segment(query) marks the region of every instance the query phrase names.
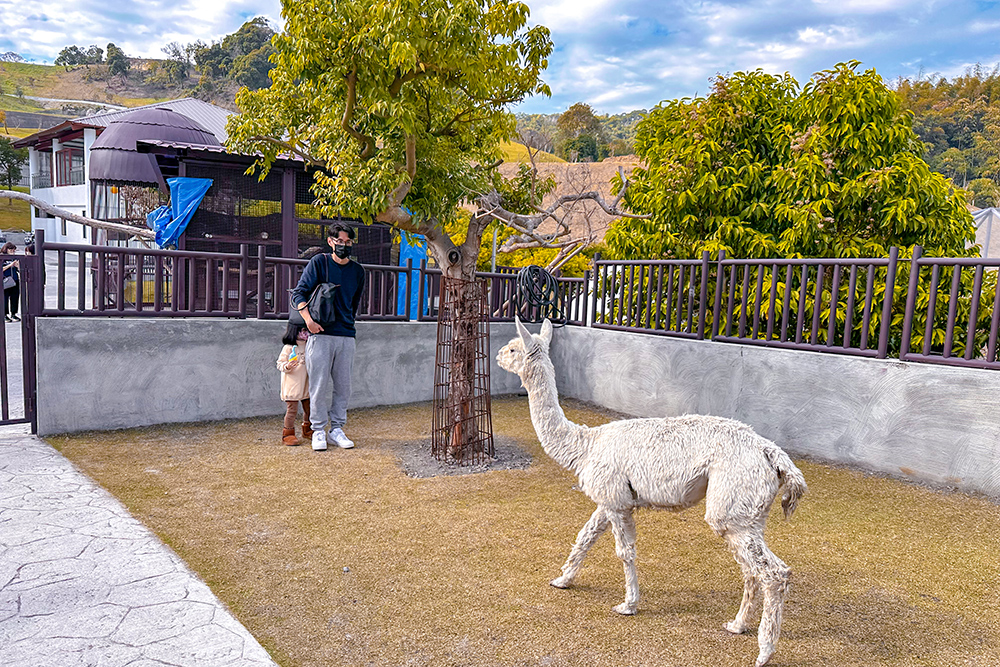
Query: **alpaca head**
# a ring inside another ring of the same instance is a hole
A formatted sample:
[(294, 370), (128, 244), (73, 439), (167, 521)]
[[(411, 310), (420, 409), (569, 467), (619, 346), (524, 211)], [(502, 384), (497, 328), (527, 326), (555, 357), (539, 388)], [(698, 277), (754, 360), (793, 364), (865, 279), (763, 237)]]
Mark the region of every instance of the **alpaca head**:
[(531, 359), (543, 354), (547, 357), (552, 334), (552, 325), (548, 319), (544, 320), (539, 335), (533, 335), (524, 327), (519, 318), (515, 317), (515, 324), (519, 335), (502, 348), (498, 354), (497, 359), (499, 366), (505, 370), (517, 374), (523, 378), (522, 373)]

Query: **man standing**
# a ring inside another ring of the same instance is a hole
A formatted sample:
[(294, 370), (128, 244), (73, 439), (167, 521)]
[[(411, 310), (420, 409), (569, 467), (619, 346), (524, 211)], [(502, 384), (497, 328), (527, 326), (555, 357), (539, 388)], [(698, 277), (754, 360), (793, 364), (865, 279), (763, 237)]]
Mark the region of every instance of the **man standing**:
[[(333, 254), (319, 253), (310, 260), (292, 294), (294, 307), (301, 312), (310, 333), (306, 346), (306, 367), (309, 379), (309, 389), (311, 408), (312, 450), (321, 451), (327, 448), (326, 424), (330, 422), (330, 438), (344, 450), (355, 446), (343, 431), (351, 392), (351, 376), (355, 347), (355, 317), (364, 289), (365, 273), (360, 264), (350, 259), (355, 233), (354, 228), (342, 223), (335, 223), (328, 228), (327, 239)], [(327, 323), (318, 323), (310, 315), (307, 305), (310, 296), (320, 283), (331, 283), (339, 285), (334, 297), (335, 321)]]

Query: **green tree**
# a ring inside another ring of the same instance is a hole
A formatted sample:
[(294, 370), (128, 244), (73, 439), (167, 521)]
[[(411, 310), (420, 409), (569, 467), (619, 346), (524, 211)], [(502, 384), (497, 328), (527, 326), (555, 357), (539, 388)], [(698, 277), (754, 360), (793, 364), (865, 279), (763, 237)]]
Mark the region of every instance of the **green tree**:
[(63, 66), (67, 71), (76, 65), (83, 64), (87, 58), (86, 53), (79, 47), (75, 45), (71, 45), (63, 48), (55, 59), (54, 64)]
[(1000, 201), (1000, 189), (992, 179), (986, 178), (977, 178), (969, 182), (967, 191), (969, 203), (980, 208), (995, 207)]
[(227, 52), (222, 46), (220, 42), (209, 46), (203, 44), (194, 51), (195, 68), (203, 78), (212, 79), (222, 78), (226, 76), (233, 61)]
[(0, 182), (4, 182), (7, 186), (6, 190), (13, 190), (16, 183), (19, 182), (22, 176), (22, 169), (28, 158), (28, 153), (27, 149), (15, 149), (12, 144), (12, 140), (6, 137), (0, 137)]
[(257, 49), (245, 55), (239, 56), (233, 60), (229, 75), (232, 80), (239, 85), (254, 90), (270, 85), (269, 73), (273, 66), (269, 59), (271, 53), (273, 53), (273, 48), (268, 44)]
[(122, 50), (112, 43), (109, 43), (106, 50), (107, 54), (107, 64), (109, 76), (113, 77), (118, 76), (123, 80), (127, 79), (131, 66), (129, 59)]
[(222, 47), (234, 58), (248, 55), (264, 47), (270, 47), (275, 33), (268, 23), (267, 19), (263, 17), (256, 17), (244, 23), (236, 32), (226, 36), (221, 43)]
[(96, 45), (91, 45), (86, 52), (86, 59), (85, 64), (101, 64), (104, 60), (104, 50)]
[(555, 141), (557, 154), (564, 159), (571, 159), (571, 154), (577, 154), (579, 160), (583, 161), (587, 158), (598, 160), (601, 152), (599, 147), (605, 144), (602, 125), (590, 106), (584, 103), (576, 103), (560, 115), (556, 122), (556, 134)]
[(819, 73), (802, 89), (789, 75), (774, 76), (758, 71), (717, 78), (709, 97), (666, 102), (655, 109), (638, 126), (636, 151), (646, 164), (633, 173), (634, 183), (625, 198), (630, 209), (651, 215), (649, 220), (617, 222), (606, 238), (610, 250), (619, 257), (696, 257), (704, 250), (747, 258), (816, 256), (855, 257), (885, 256), (890, 246), (910, 247), (922, 243), (927, 254), (967, 256), (966, 244), (974, 240), (974, 230), (961, 193), (919, 157), (922, 147), (911, 127), (910, 117), (873, 69), (858, 73), (858, 62), (848, 62)]
[(322, 0), (315, 8), (284, 0), (285, 30), (273, 39), (276, 52), (271, 87), (254, 91), (242, 88), (236, 100), (243, 113), (232, 117), (228, 126), (231, 149), (262, 155), (257, 164), (266, 169), (279, 152), (290, 151), (303, 156), (314, 171), (313, 191), (325, 214), (384, 221), (406, 231), (424, 234), (439, 265), (449, 276), (472, 278), (481, 233), (490, 220), (476, 216), (461, 247), (456, 246), (443, 229), (463, 200), (492, 190), (492, 166), (500, 156), (499, 143), (513, 136), (514, 120), (504, 107), (535, 93), (549, 92), (539, 78), (552, 47), (547, 28), (527, 28), (528, 7), (505, 0), (499, 2), (430, 0), (417, 9), (403, 0)]
[(594, 135), (585, 134), (564, 142), (562, 150), (566, 159), (573, 161), (584, 162), (601, 160), (601, 153)]

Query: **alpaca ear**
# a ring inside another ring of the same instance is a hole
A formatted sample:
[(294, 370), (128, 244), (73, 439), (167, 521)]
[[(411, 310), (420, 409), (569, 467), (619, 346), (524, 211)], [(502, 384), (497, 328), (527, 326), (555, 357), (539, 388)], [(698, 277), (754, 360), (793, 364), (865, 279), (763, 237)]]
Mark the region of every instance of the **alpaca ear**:
[(522, 324), (518, 316), (515, 316), (515, 323), (518, 334), (522, 341), (525, 352), (530, 351), (537, 343), (532, 335)]
[(540, 336), (542, 344), (548, 350), (551, 340), (553, 328), (550, 320), (546, 318), (541, 325)]

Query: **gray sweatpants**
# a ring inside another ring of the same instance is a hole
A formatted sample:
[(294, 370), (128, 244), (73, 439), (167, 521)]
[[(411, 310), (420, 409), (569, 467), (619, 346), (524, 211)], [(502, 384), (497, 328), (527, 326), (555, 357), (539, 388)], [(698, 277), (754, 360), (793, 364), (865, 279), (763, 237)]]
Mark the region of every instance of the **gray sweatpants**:
[(351, 375), (356, 342), (354, 337), (322, 335), (309, 335), (306, 346), (306, 367), (308, 375), (311, 414), (310, 419), (313, 430), (324, 430), (329, 419), (331, 429), (341, 427), (346, 423), (348, 402), (351, 394)]

